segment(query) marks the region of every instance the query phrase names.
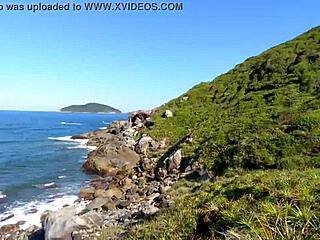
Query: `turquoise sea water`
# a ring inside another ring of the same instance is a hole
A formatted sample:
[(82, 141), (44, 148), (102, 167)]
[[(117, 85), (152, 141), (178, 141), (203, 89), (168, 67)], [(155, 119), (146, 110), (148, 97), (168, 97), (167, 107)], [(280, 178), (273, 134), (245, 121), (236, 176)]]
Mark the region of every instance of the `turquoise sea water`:
[(55, 199), (67, 195), (77, 195), (81, 186), (83, 186), (90, 177), (81, 171), (81, 167), (88, 152), (84, 145), (78, 142), (65, 141), (70, 136), (87, 132), (103, 127), (115, 120), (122, 119), (127, 119), (127, 115), (123, 114), (112, 115), (102, 114), (82, 114), (51, 112), (32, 112), (10, 111), (0, 111), (0, 216), (9, 212), (16, 208), (20, 208), (27, 205), (30, 207), (30, 203), (35, 203), (33, 208), (37, 208), (37, 203), (44, 203), (48, 204)]

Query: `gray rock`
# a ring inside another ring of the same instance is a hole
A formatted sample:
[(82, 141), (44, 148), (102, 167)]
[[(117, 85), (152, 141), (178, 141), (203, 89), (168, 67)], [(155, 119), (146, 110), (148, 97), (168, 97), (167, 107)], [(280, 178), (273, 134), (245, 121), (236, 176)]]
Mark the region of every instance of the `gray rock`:
[(151, 202), (155, 199), (160, 196), (160, 193), (155, 193), (151, 194), (151, 195), (147, 197), (148, 201), (152, 201)]
[(103, 210), (108, 211), (112, 211), (116, 209), (116, 204), (114, 202), (110, 201), (109, 201), (105, 203), (102, 207)]
[(135, 213), (133, 217), (136, 219), (146, 219), (160, 211), (160, 209), (156, 207), (155, 206), (148, 203), (143, 203), (139, 211)]
[(109, 200), (107, 198), (103, 198), (99, 197), (100, 198), (96, 198), (92, 201), (86, 206), (86, 209), (90, 211), (93, 210), (101, 209), (103, 205), (105, 205)]
[(81, 229), (90, 229), (93, 227), (102, 225), (104, 221), (104, 217), (100, 214), (95, 211), (90, 211), (86, 213), (81, 215), (76, 215), (79, 213), (75, 207), (69, 207), (67, 208), (63, 208), (54, 212), (50, 212), (46, 218), (44, 219), (43, 226), (45, 233), (45, 240), (72, 240), (72, 233)]
[(76, 214), (76, 210), (73, 206), (68, 208), (64, 208), (57, 211), (48, 213), (47, 217), (45, 218), (43, 222), (43, 226), (45, 233), (45, 240), (72, 240), (71, 234), (75, 229), (76, 231), (76, 224), (74, 220), (74, 218)]
[(182, 158), (182, 154), (180, 149), (171, 154), (166, 160), (165, 158), (165, 164), (168, 172), (171, 172), (176, 169), (179, 169), (181, 162)]
[(159, 167), (155, 169), (155, 177), (157, 180), (161, 180), (165, 178), (167, 174), (167, 170), (163, 168)]
[(111, 176), (116, 175), (117, 172), (122, 170), (125, 168), (129, 169), (134, 167), (140, 159), (137, 153), (131, 149), (133, 147), (128, 147), (123, 137), (119, 135), (112, 135), (107, 133), (104, 137), (106, 138), (105, 144), (99, 145), (98, 149), (92, 152), (88, 155), (88, 159), (86, 161), (83, 165), (83, 168), (86, 172), (98, 174), (102, 176)]
[(94, 199), (95, 188), (93, 187), (88, 187), (86, 188), (82, 188), (80, 191), (80, 198), (87, 200), (91, 200)]
[(8, 213), (10, 214), (7, 214), (4, 216), (0, 218), (0, 222), (6, 221), (7, 220), (15, 216), (13, 215), (15, 214)]
[(164, 111), (163, 116), (164, 118), (168, 118), (173, 117), (173, 113), (169, 110), (165, 110), (165, 113)]
[(96, 189), (94, 195), (95, 198), (107, 198), (108, 196), (108, 194), (106, 190), (102, 189)]
[(143, 136), (145, 137), (140, 138), (137, 143), (135, 147), (135, 151), (139, 154), (143, 154), (146, 155), (149, 148), (153, 141), (153, 139), (152, 138), (148, 136)]
[(158, 145), (159, 149), (162, 149), (166, 148), (167, 144), (167, 139), (162, 139), (159, 143)]
[(100, 226), (102, 225), (104, 221), (104, 217), (103, 215), (98, 213), (95, 211), (91, 211), (79, 216), (75, 216), (74, 219), (77, 229), (91, 229), (94, 227)]
[(187, 96), (185, 96), (181, 98), (183, 99), (181, 100), (185, 101), (189, 99), (189, 97)]
[(123, 193), (120, 189), (116, 187), (113, 187), (107, 190), (106, 191), (106, 196), (110, 198), (115, 197), (118, 199), (121, 199), (123, 195)]
[(130, 202), (125, 200), (121, 201), (120, 201), (117, 206), (118, 208), (122, 209), (128, 207), (130, 204)]

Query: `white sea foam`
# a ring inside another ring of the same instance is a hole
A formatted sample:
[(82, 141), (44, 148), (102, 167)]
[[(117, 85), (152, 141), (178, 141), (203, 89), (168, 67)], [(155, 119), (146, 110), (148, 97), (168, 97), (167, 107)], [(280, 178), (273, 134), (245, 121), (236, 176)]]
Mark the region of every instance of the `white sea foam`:
[(9, 211), (0, 214), (0, 219), (5, 216), (7, 216), (12, 213), (14, 216), (6, 221), (0, 222), (0, 227), (7, 224), (15, 224), (20, 221), (25, 221), (27, 222), (20, 227), (23, 229), (25, 229), (32, 225), (41, 226), (40, 221), (40, 217), (43, 212), (47, 210), (55, 211), (61, 208), (66, 205), (72, 205), (81, 208), (83, 207), (85, 203), (81, 202), (77, 204), (73, 204), (79, 197), (73, 195), (65, 196), (54, 198), (51, 202), (45, 201), (35, 201), (16, 207)]
[(51, 183), (39, 184), (34, 185), (34, 187), (40, 188), (41, 189), (56, 188), (57, 188), (57, 184), (54, 182), (49, 182)]
[(72, 146), (67, 148), (70, 149), (87, 149), (91, 151), (95, 150), (98, 148), (95, 146), (81, 145), (76, 145), (78, 146)]
[(106, 127), (102, 127), (98, 129), (102, 130), (106, 130), (108, 128)]
[(66, 136), (62, 137), (50, 137), (47, 139), (55, 141), (60, 141), (65, 142), (78, 144), (67, 148), (70, 149), (87, 149), (91, 151), (95, 150), (97, 148), (93, 146), (88, 146), (87, 144), (89, 140), (87, 139), (72, 139), (72, 136)]
[(3, 199), (7, 197), (8, 196), (4, 193), (0, 191), (0, 199)]
[(63, 175), (56, 177), (59, 179), (63, 179), (67, 177)]
[(72, 122), (60, 122), (61, 125), (70, 125), (79, 126), (84, 124)]
[(64, 136), (62, 137), (48, 137), (49, 140), (58, 141), (68, 142), (72, 142), (82, 144), (88, 144), (86, 143), (90, 140), (86, 139), (72, 139), (72, 136)]

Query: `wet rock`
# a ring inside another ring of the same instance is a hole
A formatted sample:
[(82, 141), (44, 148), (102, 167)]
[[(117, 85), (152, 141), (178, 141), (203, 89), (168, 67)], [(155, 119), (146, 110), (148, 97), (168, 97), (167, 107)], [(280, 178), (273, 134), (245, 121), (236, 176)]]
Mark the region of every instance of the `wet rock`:
[(4, 235), (11, 234), (18, 231), (19, 229), (19, 225), (17, 224), (9, 224), (2, 226), (0, 229), (0, 235)]
[(89, 187), (85, 188), (82, 188), (80, 191), (80, 198), (84, 199), (85, 200), (92, 200), (94, 199), (95, 189), (94, 187)]
[(4, 200), (7, 196), (6, 194), (0, 191), (0, 202), (3, 202)]
[(38, 184), (34, 185), (34, 187), (41, 189), (47, 189), (56, 188), (58, 187), (56, 183), (54, 182), (50, 182), (52, 183)]
[(13, 215), (15, 214), (8, 213), (10, 214), (7, 214), (4, 216), (0, 218), (0, 222), (6, 221), (7, 220), (15, 216)]
[(37, 213), (38, 211), (39, 210), (35, 208), (31, 208), (33, 209), (30, 209), (24, 212), (24, 214), (28, 214)]
[(76, 140), (84, 140), (88, 139), (88, 136), (84, 135), (74, 135), (76, 136), (72, 136), (71, 139)]
[(41, 214), (40, 219), (41, 224), (43, 225), (45, 221), (48, 217), (52, 211), (48, 210), (47, 210)]
[(21, 239), (24, 240), (42, 240), (46, 237), (44, 235), (44, 231), (43, 229), (33, 225), (33, 226), (28, 227), (21, 236)]
[(25, 232), (30, 234), (34, 233), (40, 229), (40, 228), (34, 225), (33, 225), (29, 227), (25, 230)]

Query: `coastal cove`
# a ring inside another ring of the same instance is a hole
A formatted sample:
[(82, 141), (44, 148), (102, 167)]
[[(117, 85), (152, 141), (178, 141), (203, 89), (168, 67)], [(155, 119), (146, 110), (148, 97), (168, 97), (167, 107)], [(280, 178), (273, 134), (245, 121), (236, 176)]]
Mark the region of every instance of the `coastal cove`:
[(0, 194), (2, 200), (0, 240), (92, 240), (159, 239), (177, 240), (188, 239), (259, 239), (263, 240), (290, 239), (320, 239), (320, 182), (320, 27), (316, 27), (295, 38), (248, 59), (210, 82), (202, 82), (176, 98), (156, 108), (115, 115), (25, 112), (2, 112), (0, 130), (1, 149)]
[(68, 204), (72, 204), (78, 197), (80, 187), (85, 185), (91, 177), (81, 171), (81, 167), (90, 149), (85, 145), (86, 141), (80, 140), (71, 140), (70, 136), (106, 127), (110, 123), (115, 120), (122, 119), (127, 119), (127, 114), (87, 114), (75, 113), (41, 112), (0, 111), (0, 203), (0, 226), (22, 220), (27, 221), (24, 225), (25, 228), (31, 225), (39, 225), (41, 212), (49, 209), (54, 210)]

